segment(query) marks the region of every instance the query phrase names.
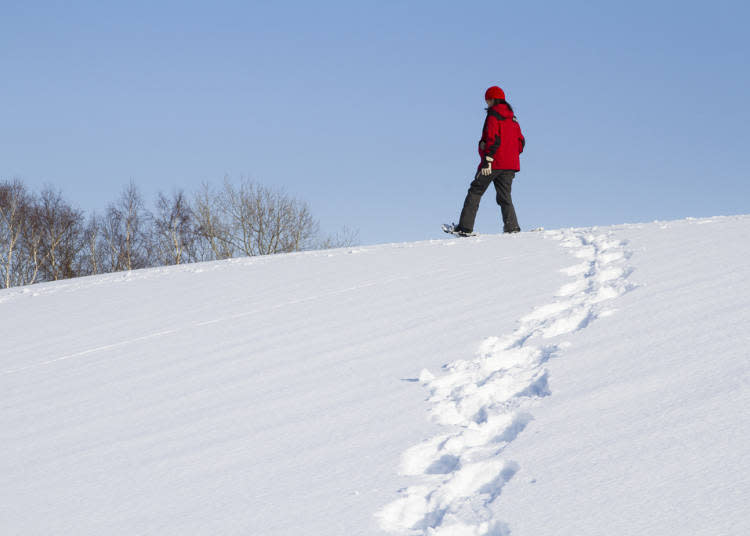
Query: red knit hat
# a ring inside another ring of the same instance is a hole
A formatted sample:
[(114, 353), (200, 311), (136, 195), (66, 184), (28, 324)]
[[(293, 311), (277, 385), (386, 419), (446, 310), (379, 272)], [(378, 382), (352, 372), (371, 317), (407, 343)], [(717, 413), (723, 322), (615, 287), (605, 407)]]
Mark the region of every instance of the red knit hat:
[(500, 87), (496, 86), (492, 86), (486, 90), (485, 96), (485, 100), (495, 99), (496, 100), (505, 100), (505, 96), (504, 92)]

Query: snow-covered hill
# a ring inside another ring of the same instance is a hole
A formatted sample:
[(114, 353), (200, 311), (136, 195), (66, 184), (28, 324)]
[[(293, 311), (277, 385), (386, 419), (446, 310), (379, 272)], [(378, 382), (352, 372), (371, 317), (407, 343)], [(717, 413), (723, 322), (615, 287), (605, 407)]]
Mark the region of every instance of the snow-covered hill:
[(0, 291), (0, 533), (24, 535), (152, 534), (333, 535), (417, 534), (450, 535), (685, 534), (744, 535), (750, 532), (750, 359), (750, 216), (740, 216), (388, 245), (236, 260), (103, 276)]

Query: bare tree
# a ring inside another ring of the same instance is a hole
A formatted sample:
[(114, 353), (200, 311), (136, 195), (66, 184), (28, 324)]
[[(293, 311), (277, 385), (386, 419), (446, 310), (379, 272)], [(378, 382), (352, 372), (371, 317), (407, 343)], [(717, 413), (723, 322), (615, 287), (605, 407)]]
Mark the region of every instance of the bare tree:
[(27, 202), (27, 195), (24, 185), (18, 180), (0, 183), (0, 271), (3, 287), (8, 288), (15, 283), (14, 265), (15, 257), (18, 253), (19, 241), (22, 235), (23, 215)]
[(145, 209), (142, 197), (132, 181), (124, 190), (116, 203), (109, 206), (104, 217), (101, 228), (108, 252), (107, 257), (109, 262), (108, 271), (132, 270), (147, 267), (153, 263), (151, 257), (153, 248), (150, 242), (149, 229), (151, 214)]
[(93, 275), (108, 272), (108, 265), (106, 255), (107, 250), (106, 243), (101, 233), (102, 223), (101, 219), (96, 213), (92, 213), (82, 232), (82, 250), (79, 256), (77, 271), (79, 275)]
[(200, 260), (218, 260), (234, 257), (235, 249), (231, 237), (231, 230), (227, 215), (222, 209), (219, 196), (208, 183), (203, 183), (200, 189), (195, 196), (192, 210), (199, 242), (197, 246), (200, 251), (196, 254)]
[(40, 240), (39, 228), (32, 216), (34, 199), (21, 181), (17, 180), (0, 182), (0, 283), (5, 288), (20, 285), (31, 284), (37, 280), (41, 259), (39, 248)]
[(122, 243), (122, 234), (120, 230), (122, 226), (121, 219), (121, 213), (111, 204), (99, 222), (99, 230), (104, 248), (102, 255), (103, 264), (102, 267), (102, 272), (107, 273), (125, 269), (121, 253), (124, 246)]
[(221, 213), (225, 214), (227, 219), (226, 224), (229, 231), (224, 239), (231, 243), (233, 249), (250, 256), (289, 252), (312, 248), (319, 231), (319, 224), (313, 217), (307, 204), (289, 196), (281, 190), (269, 188), (244, 179), (236, 187), (229, 180), (225, 180), (223, 188), (217, 198), (217, 205)]
[(14, 270), (19, 282), (18, 285), (27, 285), (44, 280), (41, 276), (41, 269), (43, 261), (42, 244), (42, 233), (38, 218), (34, 217), (33, 208), (34, 201), (32, 196), (31, 206), (27, 210), (23, 227), (22, 228), (22, 238), (20, 242), (21, 247), (19, 250), (20, 254), (17, 258), (21, 261), (16, 265)]
[(61, 193), (48, 187), (43, 190), (33, 208), (32, 217), (41, 234), (40, 246), (42, 279), (47, 280), (56, 280), (79, 276), (76, 265), (80, 253), (84, 246), (83, 212), (74, 208), (64, 200)]
[(349, 247), (356, 246), (359, 242), (359, 234), (357, 230), (354, 230), (345, 226), (338, 232), (334, 235), (330, 235), (323, 238), (316, 244), (315, 249), (325, 249)]
[(253, 247), (253, 230), (252, 226), (256, 218), (255, 216), (257, 201), (252, 198), (248, 191), (250, 184), (243, 180), (237, 189), (228, 178), (225, 178), (223, 188), (217, 198), (217, 205), (221, 212), (226, 218), (225, 228), (228, 230), (223, 240), (230, 243), (232, 249), (248, 256), (257, 255)]
[(187, 199), (182, 190), (173, 193), (170, 199), (160, 192), (157, 199), (156, 210), (153, 220), (154, 245), (157, 251), (157, 263), (165, 265), (180, 264), (186, 262), (190, 262), (196, 258), (196, 231), (191, 208)]
[(308, 205), (286, 194), (283, 190), (266, 187), (245, 179), (235, 184), (226, 177), (222, 188), (215, 190), (205, 183), (190, 203), (183, 190), (177, 190), (169, 197), (161, 192), (157, 197), (154, 214), (148, 211), (138, 190), (133, 182), (126, 186), (117, 201), (109, 206), (102, 217), (93, 213), (85, 223), (83, 212), (65, 201), (61, 192), (48, 187), (37, 196), (29, 192), (20, 180), (0, 182), (0, 288), (78, 276), (205, 260), (224, 259), (240, 255), (250, 256), (354, 245), (357, 240), (356, 233), (346, 228), (336, 235), (321, 238), (318, 222), (314, 219)]

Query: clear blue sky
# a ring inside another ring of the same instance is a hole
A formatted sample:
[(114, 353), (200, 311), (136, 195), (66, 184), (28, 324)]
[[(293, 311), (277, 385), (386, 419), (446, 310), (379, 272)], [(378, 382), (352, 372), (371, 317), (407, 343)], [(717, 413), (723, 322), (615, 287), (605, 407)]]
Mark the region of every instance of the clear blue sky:
[[(345, 225), (359, 229), (362, 243), (440, 238), (439, 224), (456, 220), (477, 163), (476, 146), (484, 116), (483, 90), (494, 83), (504, 88), (528, 140), (513, 195), (522, 228), (594, 225), (750, 212), (750, 40), (747, 26), (750, 10), (746, 2), (473, 2), (143, 2), (5, 2), (0, 11), (0, 179), (19, 177), (35, 188), (52, 183), (83, 209), (104, 208), (132, 178), (150, 199), (159, 190), (195, 190), (202, 181), (220, 182), (225, 173), (280, 187), (308, 202), (328, 232)], [(499, 232), (499, 212), (491, 189), (483, 200), (477, 222), (478, 232)]]

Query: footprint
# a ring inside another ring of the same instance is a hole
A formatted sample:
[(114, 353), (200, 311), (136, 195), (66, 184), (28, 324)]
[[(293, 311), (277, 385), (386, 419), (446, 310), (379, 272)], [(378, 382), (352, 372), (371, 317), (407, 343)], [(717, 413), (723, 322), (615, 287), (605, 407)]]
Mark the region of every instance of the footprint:
[(633, 270), (623, 264), (631, 254), (624, 249), (626, 243), (607, 234), (572, 229), (545, 233), (546, 237), (556, 239), (582, 261), (561, 271), (574, 279), (558, 289), (554, 301), (538, 307), (519, 319), (519, 326), (509, 335), (487, 338), (480, 343), (475, 358), (458, 360), (444, 367), (442, 375), (436, 376), (425, 370), (420, 373), (419, 382), (429, 390), (430, 416), (436, 422), (452, 429), (406, 449), (401, 459), (400, 473), (422, 479), (421, 483), (401, 490), (400, 496), (377, 513), (382, 528), (387, 531), (435, 536), (473, 535), (482, 536), (509, 536), (510, 528), (495, 518), (490, 505), (500, 497), (503, 487), (520, 469), (515, 462), (501, 459), (502, 452), (532, 423), (533, 417), (527, 409), (531, 400), (537, 400), (551, 395), (550, 378), (545, 363), (561, 349), (569, 346), (568, 341), (539, 347), (528, 343), (537, 337), (547, 339), (573, 333), (585, 328), (598, 318), (611, 314), (612, 309), (602, 310), (598, 304), (617, 297), (636, 287), (626, 280)]

